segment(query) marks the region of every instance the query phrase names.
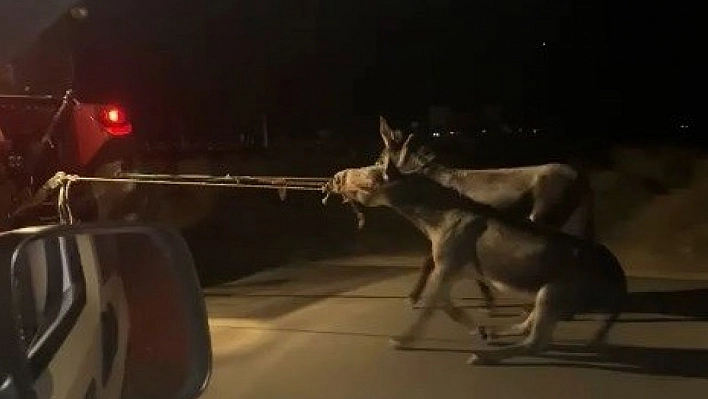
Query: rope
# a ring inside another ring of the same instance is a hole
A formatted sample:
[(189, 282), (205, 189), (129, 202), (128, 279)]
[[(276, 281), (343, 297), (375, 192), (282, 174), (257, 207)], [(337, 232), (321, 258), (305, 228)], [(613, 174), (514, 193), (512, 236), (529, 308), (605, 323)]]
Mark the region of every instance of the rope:
[[(281, 200), (285, 200), (286, 190), (311, 191), (323, 192), (325, 185), (331, 180), (327, 178), (293, 177), (279, 176), (236, 176), (182, 175), (156, 175), (133, 173), (126, 173), (119, 175), (122, 177), (88, 177), (58, 172), (42, 187), (44, 188), (42, 197), (46, 198), (49, 191), (58, 188), (57, 209), (61, 224), (73, 224), (75, 219), (72, 213), (69, 194), (72, 183), (79, 182), (110, 183), (127, 183), (165, 185), (205, 187), (254, 188), (277, 190)], [(38, 198), (32, 202), (38, 203), (42, 201)]]
[(225, 179), (229, 179), (233, 180), (244, 179), (273, 180), (289, 180), (302, 182), (325, 183), (330, 180), (329, 178), (311, 177), (274, 176), (253, 176), (249, 175), (237, 176), (232, 176), (229, 174), (222, 176), (205, 175), (197, 174), (191, 175), (155, 174), (127, 173), (120, 173), (119, 176), (126, 178), (149, 179), (173, 179), (177, 178), (188, 179), (200, 179), (204, 180)]
[(59, 192), (57, 202), (57, 210), (61, 224), (74, 224), (74, 218), (71, 210), (70, 201), (70, 190), (72, 182), (71, 180), (64, 180), (59, 188)]
[(72, 183), (81, 182), (108, 183), (127, 183), (181, 186), (242, 188), (273, 189), (277, 190), (281, 200), (285, 200), (287, 190), (324, 192), (325, 185), (329, 182), (330, 178), (277, 176), (236, 176), (182, 175), (123, 173), (115, 177), (88, 177), (64, 173), (66, 172), (58, 172), (38, 189), (34, 196), (15, 210), (8, 218), (14, 219), (29, 209), (40, 205), (48, 199), (50, 195), (58, 189), (58, 196), (56, 200), (57, 213), (62, 224), (73, 224), (75, 220), (70, 205), (70, 191)]
[(241, 176), (231, 176), (217, 177), (196, 175), (192, 176), (182, 175), (145, 175), (134, 174), (124, 177), (86, 177), (75, 175), (64, 175), (66, 180), (77, 182), (105, 182), (168, 185), (207, 187), (253, 188), (299, 190), (304, 191), (322, 191), (322, 187), (330, 179), (322, 178), (265, 177)]

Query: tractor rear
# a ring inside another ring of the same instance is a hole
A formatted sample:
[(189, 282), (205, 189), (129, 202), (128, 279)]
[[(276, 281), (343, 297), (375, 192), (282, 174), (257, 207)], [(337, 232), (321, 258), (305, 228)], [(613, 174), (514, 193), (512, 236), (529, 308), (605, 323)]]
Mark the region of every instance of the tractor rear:
[[(0, 95), (0, 208), (0, 225), (6, 228), (29, 222), (54, 222), (52, 218), (56, 213), (52, 202), (19, 215), (15, 212), (33, 198), (39, 188), (58, 171), (93, 176), (111, 176), (129, 167), (134, 147), (131, 122), (121, 106), (110, 104), (81, 103), (69, 89), (62, 97), (47, 95)], [(81, 192), (75, 193), (79, 203), (83, 203), (84, 218), (91, 219), (96, 216), (95, 204), (91, 204), (90, 185)]]

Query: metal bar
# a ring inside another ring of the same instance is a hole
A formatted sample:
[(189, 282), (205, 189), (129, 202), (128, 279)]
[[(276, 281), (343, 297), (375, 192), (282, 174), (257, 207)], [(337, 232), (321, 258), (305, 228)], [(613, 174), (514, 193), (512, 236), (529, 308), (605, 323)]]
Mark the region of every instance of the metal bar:
[(329, 178), (315, 177), (301, 177), (279, 176), (253, 176), (249, 175), (235, 176), (229, 175), (219, 176), (195, 174), (183, 174), (179, 175), (169, 174), (153, 174), (131, 173), (119, 173), (119, 177), (139, 179), (160, 179), (164, 180), (183, 179), (216, 180), (224, 179), (225, 180), (251, 179), (258, 180), (279, 180), (305, 182), (318, 183), (325, 183), (330, 180)]
[(193, 179), (195, 180), (162, 179), (140, 179), (118, 178), (112, 178), (119, 182), (122, 181), (140, 183), (164, 183), (168, 182), (178, 184), (201, 184), (226, 185), (245, 185), (249, 184), (264, 185), (282, 187), (320, 187), (327, 182), (309, 182), (275, 181), (257, 179), (211, 180)]
[(73, 94), (73, 90), (69, 89), (65, 93), (62, 99), (61, 105), (58, 108), (52, 117), (50, 123), (40, 141), (42, 145), (48, 143), (52, 150), (55, 146), (51, 139), (54, 132), (57, 126), (69, 104), (72, 99)]
[(124, 178), (118, 177), (109, 178), (99, 177), (85, 177), (73, 175), (67, 175), (67, 179), (71, 181), (98, 182), (105, 182), (146, 184), (169, 185), (191, 186), (206, 187), (223, 187), (246, 188), (264, 188), (268, 189), (314, 191), (321, 191), (321, 186), (309, 185), (296, 185), (274, 183), (270, 184), (260, 184), (240, 182), (236, 181), (232, 182), (226, 181), (222, 182), (198, 181), (195, 180), (189, 181), (151, 179)]
[(4, 94), (0, 94), (0, 100), (27, 100), (32, 101), (36, 100), (45, 101), (60, 101), (60, 98), (50, 95), (24, 95)]

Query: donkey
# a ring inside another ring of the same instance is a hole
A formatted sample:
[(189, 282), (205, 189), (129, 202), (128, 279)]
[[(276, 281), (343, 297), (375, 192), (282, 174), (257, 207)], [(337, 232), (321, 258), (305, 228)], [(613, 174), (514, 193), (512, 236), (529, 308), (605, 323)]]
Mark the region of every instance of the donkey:
[[(414, 172), (422, 174), (445, 186), (457, 190), (460, 194), (509, 214), (525, 218), (546, 225), (556, 227), (567, 233), (582, 238), (594, 240), (593, 193), (587, 177), (569, 165), (554, 163), (535, 166), (477, 170), (448, 168), (436, 162), (436, 155), (428, 147), (421, 145), (414, 148), (412, 141), (413, 135), (409, 135), (404, 139), (402, 131), (390, 128), (385, 118), (380, 117), (380, 134), (384, 143), (384, 149), (375, 164), (380, 165), (386, 159), (391, 159), (403, 173)], [(428, 255), (421, 267), (418, 280), (409, 294), (409, 300), (414, 306), (418, 302), (433, 268), (433, 255)], [(494, 298), (488, 286), (480, 281), (479, 286), (489, 310), (493, 310)]]
[(534, 308), (524, 321), (505, 330), (491, 331), (493, 336), (528, 334), (520, 343), (504, 348), (475, 351), (468, 363), (496, 362), (510, 357), (534, 354), (542, 351), (550, 340), (557, 321), (581, 312), (596, 310), (608, 312), (609, 316), (593, 338), (592, 343), (601, 345), (619, 315), (627, 295), (626, 276), (616, 257), (603, 245), (571, 235), (557, 229), (532, 222), (525, 218), (516, 217), (474, 200), (421, 174), (401, 172), (390, 158), (385, 164), (339, 171), (325, 188), (367, 207), (382, 206), (392, 208), (411, 222), (430, 240), (434, 265), (429, 284), (429, 294), (423, 297), (423, 309), (416, 320), (399, 336), (391, 339), (395, 347), (402, 347), (412, 342), (421, 332), (438, 305), (453, 319), (471, 329), (476, 328), (484, 334), (488, 330), (476, 326), (471, 317), (452, 305), (450, 294), (453, 283), (466, 271), (475, 279), (500, 290), (525, 294), (535, 298)]

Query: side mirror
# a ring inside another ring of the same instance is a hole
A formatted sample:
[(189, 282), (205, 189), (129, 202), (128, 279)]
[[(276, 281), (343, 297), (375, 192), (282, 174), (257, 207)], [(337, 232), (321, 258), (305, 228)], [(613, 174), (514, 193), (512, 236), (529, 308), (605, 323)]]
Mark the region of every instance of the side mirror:
[(206, 386), (211, 372), (211, 349), (205, 304), (190, 251), (179, 233), (167, 227), (130, 223), (112, 223), (28, 228), (0, 234), (0, 352), (9, 356), (0, 365), (0, 376), (5, 374), (21, 398), (66, 398), (85, 397), (108, 398), (197, 398)]
[(9, 374), (0, 375), (0, 399), (21, 399), (15, 385), (13, 378)]

